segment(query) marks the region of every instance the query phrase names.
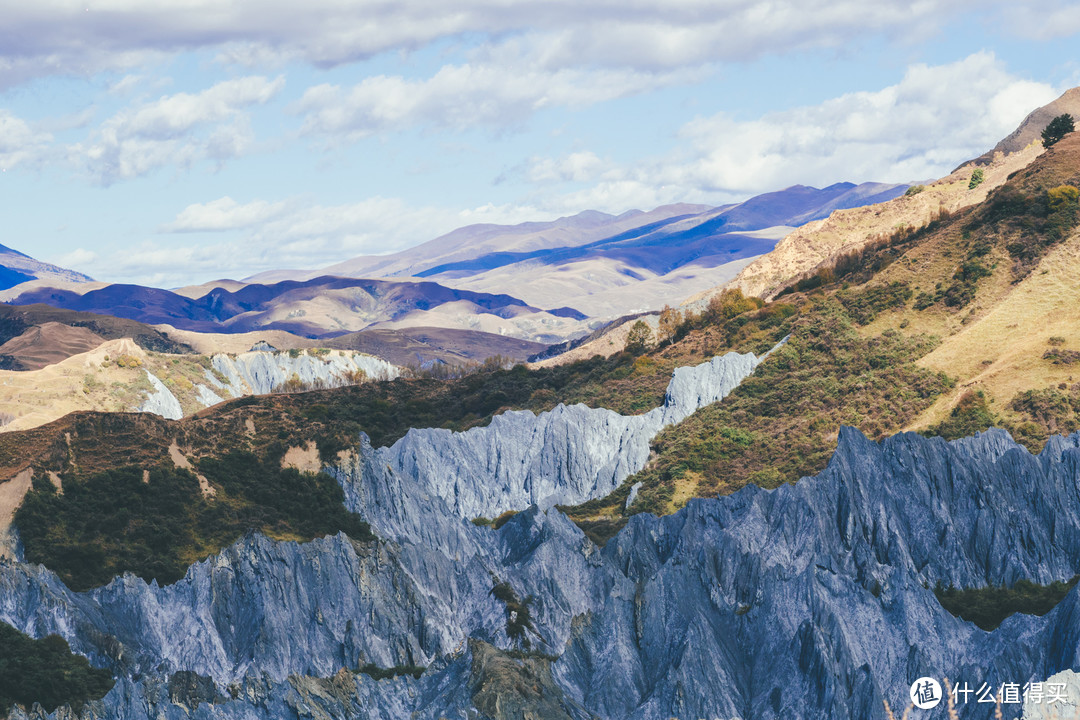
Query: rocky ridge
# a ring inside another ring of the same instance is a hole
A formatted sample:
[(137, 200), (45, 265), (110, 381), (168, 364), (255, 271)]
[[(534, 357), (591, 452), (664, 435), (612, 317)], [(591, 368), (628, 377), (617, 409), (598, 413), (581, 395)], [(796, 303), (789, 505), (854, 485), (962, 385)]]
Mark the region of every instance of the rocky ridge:
[[(667, 389), (664, 404), (642, 415), (624, 416), (606, 409), (559, 405), (551, 411), (535, 415), (530, 411), (509, 411), (494, 417), (489, 425), (458, 433), (442, 429), (414, 429), (391, 447), (370, 451), (370, 456), (354, 460), (347, 473), (365, 473), (362, 484), (347, 484), (346, 493), (384, 490), (389, 503), (401, 476), (444, 501), (452, 513), (461, 518), (494, 517), (508, 510), (523, 510), (531, 505), (576, 504), (610, 493), (627, 477), (643, 468), (650, 453), (649, 441), (665, 426), (679, 422), (696, 410), (724, 398), (764, 360), (751, 354), (730, 353), (698, 366), (676, 369)], [(354, 510), (363, 513), (378, 510), (357, 496)]]
[[(235, 355), (217, 354), (210, 359), (210, 368), (204, 371), (205, 384), (195, 383), (192, 388), (196, 401), (205, 408), (231, 398), (272, 393), (292, 383), (295, 390), (338, 387), (360, 381), (392, 380), (400, 375), (399, 368), (381, 359), (365, 354), (342, 350), (316, 351), (265, 351), (258, 350)], [(144, 371), (152, 387), (138, 407), (138, 412), (150, 412), (169, 419), (181, 419), (185, 414), (175, 394), (149, 370)]]
[(235, 355), (217, 354), (210, 361), (215, 372), (207, 371), (206, 378), (212, 386), (235, 397), (270, 393), (294, 377), (306, 387), (335, 387), (349, 382), (349, 378), (359, 372), (368, 380), (392, 380), (401, 373), (397, 367), (374, 356), (346, 351), (332, 350), (321, 355), (304, 352), (275, 352), (255, 351)]
[[(369, 521), (381, 540), (361, 545), (342, 535), (300, 544), (251, 536), (191, 568), (184, 579), (165, 588), (127, 576), (87, 593), (72, 593), (45, 568), (10, 562), (0, 565), (0, 618), (31, 635), (62, 634), (77, 651), (119, 674), (118, 686), (90, 710), (98, 717), (419, 717), (503, 717), (485, 694), (494, 672), (514, 667), (498, 659), (521, 642), (509, 633), (508, 606), (492, 594), (494, 584), (504, 582), (530, 607), (531, 622), (524, 634), (534, 652), (527, 669), (539, 689), (536, 702), (554, 717), (651, 718), (859, 718), (880, 716), (883, 698), (900, 705), (912, 680), (926, 674), (977, 682), (1028, 681), (1080, 666), (1080, 599), (1075, 588), (1057, 608), (1042, 618), (1015, 615), (989, 634), (945, 612), (930, 589), (937, 582), (967, 586), (1064, 579), (1076, 574), (1080, 547), (1080, 434), (1055, 438), (1035, 457), (1000, 430), (953, 442), (902, 433), (879, 444), (845, 428), (830, 466), (821, 474), (769, 492), (750, 486), (728, 497), (694, 501), (672, 516), (635, 515), (621, 533), (600, 549), (557, 509), (529, 508), (496, 530), (467, 522), (472, 505), (424, 477), (383, 463), (400, 457), (424, 435), (388, 448), (367, 448), (334, 468), (346, 491), (346, 502)], [(377, 681), (345, 671), (368, 662), (384, 667), (422, 665), (425, 674)], [(497, 465), (475, 470), (476, 485), (496, 484), (509, 475)], [(206, 688), (183, 672), (210, 678), (217, 691), (170, 696), (169, 687)], [(611, 441), (592, 437), (606, 426), (587, 425), (579, 453)], [(497, 503), (518, 489), (496, 485), (489, 497)], [(991, 708), (970, 707), (964, 717), (989, 717)]]

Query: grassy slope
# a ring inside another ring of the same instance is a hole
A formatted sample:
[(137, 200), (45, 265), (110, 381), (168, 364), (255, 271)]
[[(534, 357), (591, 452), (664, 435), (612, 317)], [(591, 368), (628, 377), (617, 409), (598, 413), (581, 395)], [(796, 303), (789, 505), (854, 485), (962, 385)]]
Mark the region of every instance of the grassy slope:
[(977, 292), (971, 302), (959, 308), (937, 304), (923, 311), (910, 310), (882, 318), (866, 330), (875, 332), (907, 322), (907, 332), (935, 333), (944, 338), (940, 346), (919, 361), (923, 367), (943, 372), (956, 379), (955, 387), (908, 425), (907, 429), (925, 430), (946, 421), (967, 393), (980, 390), (997, 424), (1009, 429), (1033, 450), (1039, 450), (1050, 432), (1071, 431), (1079, 426), (1073, 413), (1036, 416), (1029, 412), (1031, 403), (1016, 403), (1029, 391), (1056, 396), (1057, 402), (1077, 394), (1080, 369), (1071, 353), (1080, 350), (1080, 326), (1074, 316), (1080, 297), (1080, 236), (1075, 231), (1077, 203), (1066, 203), (1056, 211), (1046, 206), (1047, 191), (1062, 185), (1080, 186), (1080, 134), (1072, 134), (1061, 141), (1027, 169), (1017, 174), (1005, 189), (1022, 198), (1011, 207), (997, 207), (1011, 196), (1000, 190), (986, 204), (957, 220), (948, 232), (937, 234), (882, 272), (882, 280), (909, 282), (920, 291), (929, 291), (938, 283), (947, 283), (971, 248), (981, 243), (990, 248), (980, 261), (993, 273), (977, 282)]
[(1080, 330), (1073, 313), (1080, 296), (1080, 236), (1074, 232), (1079, 213), (1075, 197), (1054, 204), (1048, 192), (1062, 185), (1080, 185), (1080, 133), (1064, 139), (977, 207), (941, 215), (920, 232), (897, 231), (799, 285), (802, 290), (779, 297), (798, 308), (789, 344), (722, 403), (707, 408), (658, 437), (650, 465), (609, 497), (569, 510), (578, 520), (620, 519), (630, 484), (644, 483), (631, 511), (672, 512), (692, 496), (731, 492), (750, 482), (769, 487), (823, 470), (833, 449), (839, 424), (854, 425), (873, 438), (908, 428), (954, 438), (999, 424), (1037, 451), (1050, 433), (1080, 428), (1080, 351)]

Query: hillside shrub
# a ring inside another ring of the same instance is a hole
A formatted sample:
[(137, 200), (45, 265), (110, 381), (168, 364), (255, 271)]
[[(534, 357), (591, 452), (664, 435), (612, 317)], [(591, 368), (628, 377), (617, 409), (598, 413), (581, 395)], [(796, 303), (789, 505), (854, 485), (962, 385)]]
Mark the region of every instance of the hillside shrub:
[(1008, 408), (1019, 415), (1019, 422), (1008, 428), (1015, 438), (1033, 452), (1041, 450), (1049, 436), (1055, 434), (1067, 434), (1080, 430), (1080, 386), (1075, 385), (1066, 390), (1050, 388), (1025, 390), (1019, 393), (1009, 402)]
[(59, 635), (50, 635), (41, 639), (33, 639), (4, 623), (0, 623), (0, 712), (6, 717), (16, 703), (28, 710), (37, 702), (50, 714), (62, 705), (69, 705), (78, 713), (86, 702), (103, 698), (114, 686), (110, 671), (93, 667), (86, 658), (72, 653), (67, 642)]
[(1042, 142), (1044, 147), (1048, 148), (1060, 141), (1066, 135), (1074, 131), (1074, 121), (1071, 115), (1067, 114), (1061, 114), (1052, 119), (1044, 129), (1041, 134)]
[(84, 477), (74, 473), (62, 474), (63, 493), (58, 493), (50, 481), (36, 478), (15, 516), (27, 561), (45, 564), (73, 589), (83, 590), (107, 583), (112, 577), (130, 571), (146, 580), (169, 584), (181, 578), (190, 564), (232, 543), (252, 529), (277, 538), (305, 540), (342, 531), (360, 542), (374, 539), (368, 524), (344, 509), (342, 487), (329, 475), (298, 472), (295, 468), (280, 468), (280, 462), (235, 450), (219, 458), (203, 458), (197, 466), (218, 492), (212, 499), (203, 496), (197, 478), (189, 470), (164, 466), (147, 470), (130, 465)]
[(426, 666), (406, 665), (401, 665), (385, 668), (372, 663), (365, 663), (353, 672), (366, 674), (376, 681), (387, 679), (391, 679), (395, 677), (409, 675), (416, 679), (420, 678), (426, 669)]
[(633, 355), (640, 355), (646, 351), (649, 346), (653, 344), (653, 334), (648, 324), (641, 320), (637, 320), (631, 328), (628, 334), (625, 345), (625, 351)]
[(857, 288), (838, 291), (836, 297), (844, 306), (849, 316), (859, 325), (865, 325), (871, 322), (882, 312), (889, 309), (902, 308), (912, 296), (912, 291), (907, 283), (895, 281), (887, 284), (868, 285)]
[(504, 604), (506, 613), (506, 629), (507, 635), (511, 640), (520, 642), (526, 649), (531, 643), (525, 633), (529, 631), (535, 634), (536, 630), (531, 618), (532, 596), (521, 599), (510, 584), (504, 581), (496, 583), (491, 592), (496, 598)]
[(926, 436), (937, 436), (952, 440), (970, 436), (976, 433), (998, 425), (998, 420), (990, 409), (985, 394), (980, 390), (968, 390), (961, 397), (946, 419), (921, 433)]
[(973, 171), (969, 181), (968, 189), (970, 190), (975, 188), (985, 180), (984, 172), (982, 168), (975, 168)]
[(703, 408), (678, 425), (665, 429), (653, 442), (655, 457), (647, 469), (634, 476), (609, 497), (587, 503), (570, 511), (576, 517), (584, 519), (601, 512), (620, 514), (630, 485), (641, 480), (643, 485), (630, 512), (668, 513), (677, 486), (692, 483), (691, 495), (703, 496), (732, 492), (752, 481), (770, 488), (822, 470), (835, 447), (837, 430), (841, 424), (854, 425), (877, 440), (907, 424), (948, 386), (945, 377), (914, 366), (914, 361), (934, 347), (935, 340), (922, 337), (909, 338), (891, 330), (870, 339), (860, 336), (843, 304), (825, 297), (798, 314), (788, 342), (722, 402)]
[(1041, 585), (1025, 580), (1019, 580), (1011, 587), (994, 587), (959, 589), (952, 586), (945, 587), (939, 583), (933, 591), (943, 607), (954, 616), (972, 622), (985, 631), (991, 631), (997, 628), (1005, 618), (1017, 613), (1041, 616), (1053, 609), (1080, 580), (1080, 576), (1075, 576), (1067, 582), (1055, 581), (1047, 585)]

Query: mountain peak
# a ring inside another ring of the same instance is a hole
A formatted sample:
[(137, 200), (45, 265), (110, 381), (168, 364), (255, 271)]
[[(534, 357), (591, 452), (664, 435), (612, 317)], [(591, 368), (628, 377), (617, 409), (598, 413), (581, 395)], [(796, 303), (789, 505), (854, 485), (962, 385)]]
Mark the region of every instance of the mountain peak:
[(1040, 140), (1041, 132), (1054, 117), (1063, 114), (1069, 114), (1080, 121), (1080, 86), (1068, 90), (1055, 100), (1029, 113), (1017, 128), (1002, 140), (992, 149), (974, 160), (980, 164), (987, 164), (998, 151), (1007, 155), (1019, 151), (1033, 142)]

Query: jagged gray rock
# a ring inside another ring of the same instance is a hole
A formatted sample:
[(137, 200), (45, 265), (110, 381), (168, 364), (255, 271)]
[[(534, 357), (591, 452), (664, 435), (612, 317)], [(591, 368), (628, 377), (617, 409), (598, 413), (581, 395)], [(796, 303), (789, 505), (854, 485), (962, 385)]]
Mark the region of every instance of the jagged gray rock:
[[(644, 720), (710, 718), (880, 718), (883, 698), (904, 706), (911, 681), (925, 674), (978, 683), (1026, 682), (1080, 666), (1080, 592), (1076, 588), (1046, 617), (1012, 616), (990, 634), (945, 612), (930, 589), (938, 582), (967, 586), (1067, 579), (1080, 570), (1080, 435), (1053, 438), (1036, 457), (998, 430), (952, 443), (905, 433), (878, 444), (845, 427), (831, 463), (822, 474), (770, 492), (751, 486), (724, 498), (693, 500), (671, 517), (637, 516), (601, 550), (558, 510), (530, 507), (496, 530), (463, 520), (464, 503), (425, 477), (383, 464), (392, 448), (369, 448), (337, 469), (349, 506), (362, 511), (382, 540), (361, 546), (340, 535), (303, 544), (273, 542), (255, 534), (190, 569), (185, 579), (165, 588), (127, 576), (87, 593), (72, 593), (44, 568), (11, 562), (0, 564), (0, 618), (37, 637), (55, 631), (95, 662), (113, 668), (121, 680), (93, 713), (111, 718), (452, 717), (479, 712), (470, 637), (506, 650), (515, 644), (507, 634), (505, 606), (491, 594), (495, 582), (508, 582), (520, 598), (532, 597), (532, 647), (559, 657), (550, 667), (564, 709), (605, 718)], [(211, 678), (227, 700), (189, 710), (168, 701), (168, 678), (182, 670)], [(379, 681), (339, 671), (369, 661), (381, 665), (428, 664), (423, 677)], [(497, 462), (476, 472), (477, 484), (501, 477)], [(579, 431), (602, 434), (607, 448), (610, 425), (582, 424)], [(560, 446), (572, 453), (593, 453), (588, 441)], [(988, 717), (992, 709), (970, 705), (962, 717)], [(588, 466), (603, 469), (606, 455), (599, 450)]]
[(380, 513), (392, 497), (386, 494), (377, 504), (363, 501), (364, 489), (394, 484), (392, 476), (406, 477), (446, 503), (451, 513), (463, 518), (494, 517), (508, 510), (523, 510), (531, 505), (576, 504), (610, 493), (625, 479), (643, 468), (650, 453), (650, 441), (664, 427), (682, 420), (701, 407), (722, 399), (752, 373), (761, 360), (752, 354), (729, 353), (695, 367), (675, 369), (662, 406), (642, 415), (624, 416), (606, 409), (560, 405), (548, 412), (509, 411), (494, 417), (489, 425), (458, 433), (442, 429), (413, 429), (391, 447), (374, 450), (361, 469), (354, 468), (353, 509), (365, 516)]
[[(1024, 695), (1022, 720), (1070, 720), (1080, 715), (1080, 675), (1072, 670), (1064, 670), (1042, 681), (1042, 693)], [(1060, 688), (1051, 692), (1049, 688), (1053, 684)]]
[(273, 352), (258, 350), (232, 356), (224, 354), (215, 355), (210, 362), (224, 380), (207, 370), (207, 379), (217, 388), (237, 397), (246, 395), (270, 393), (294, 376), (308, 387), (336, 387), (347, 383), (349, 374), (362, 371), (369, 380), (390, 380), (401, 374), (396, 366), (373, 356), (347, 351), (330, 351), (323, 355), (314, 355), (307, 352)]
[(183, 418), (183, 411), (178, 400), (160, 379), (144, 368), (148, 380), (154, 388), (153, 393), (148, 393), (140, 405), (137, 411), (153, 413), (169, 419), (175, 420)]
[(209, 407), (219, 403), (224, 402), (224, 398), (215, 393), (203, 384), (196, 384), (195, 389), (197, 394), (197, 398), (204, 406)]

